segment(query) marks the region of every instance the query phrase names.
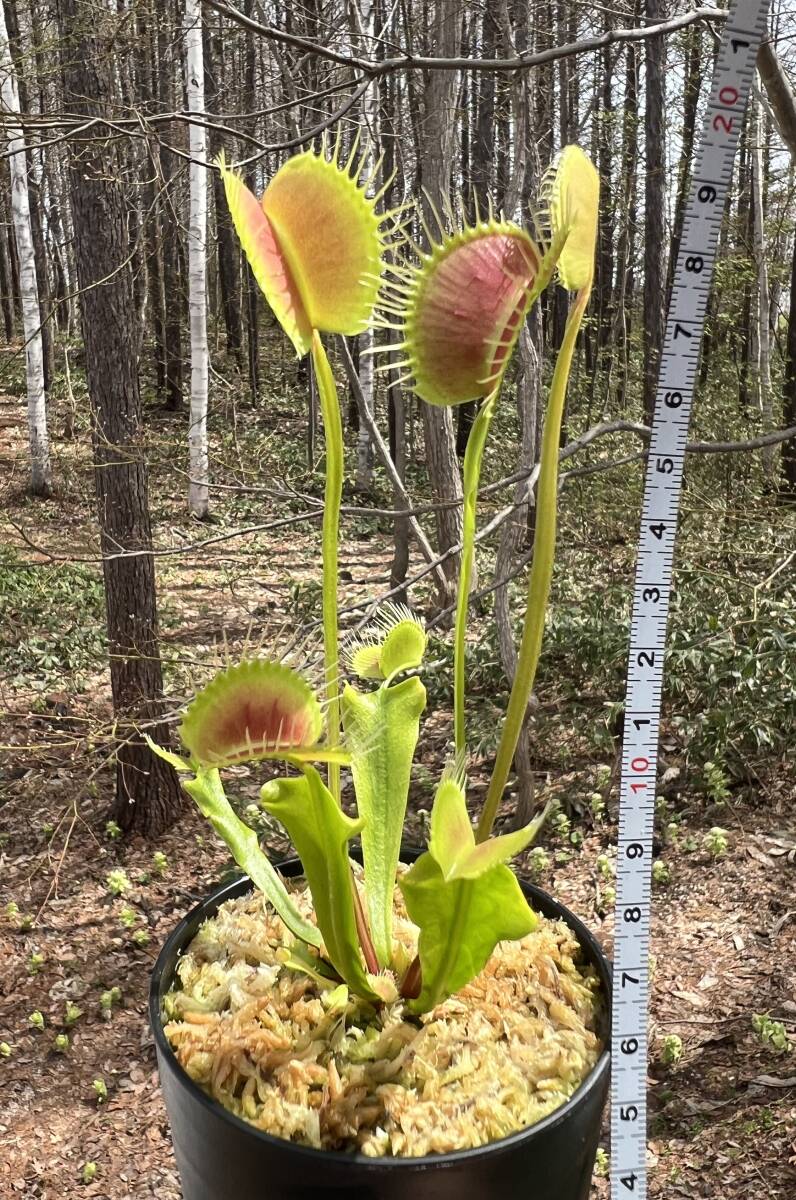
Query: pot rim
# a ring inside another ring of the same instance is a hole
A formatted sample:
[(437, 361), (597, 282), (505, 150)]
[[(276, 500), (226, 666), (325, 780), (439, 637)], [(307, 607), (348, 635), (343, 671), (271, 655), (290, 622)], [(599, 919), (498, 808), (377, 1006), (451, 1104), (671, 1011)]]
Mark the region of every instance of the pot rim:
[[(600, 977), (605, 1001), (603, 1020), (605, 1045), (596, 1063), (569, 1099), (546, 1117), (507, 1136), (477, 1147), (421, 1156), (383, 1156), (374, 1158), (360, 1153), (320, 1149), (278, 1137), (254, 1126), (230, 1111), (211, 1097), (191, 1078), (178, 1061), (165, 1034), (161, 1017), (161, 1000), (166, 972), (175, 965), (185, 948), (186, 934), (204, 911), (206, 920), (212, 915), (209, 910), (254, 888), (252, 881), (244, 875), (214, 888), (179, 921), (160, 950), (151, 975), (148, 1005), (149, 1021), (161, 1061), (159, 1070), (166, 1066), (194, 1101), (235, 1128), (274, 1148), (319, 1162), (325, 1160), (376, 1170), (412, 1170), (464, 1163), (477, 1157), (504, 1153), (516, 1147), (519, 1142), (541, 1135), (566, 1120), (583, 1102), (588, 1092), (600, 1083), (610, 1067), (611, 968), (602, 947), (583, 921), (547, 892), (524, 880), (517, 880), (532, 902), (541, 900), (546, 907), (553, 906), (577, 936), (579, 943), (588, 950)], [(301, 861), (294, 856), (275, 863), (278, 870), (292, 875)]]

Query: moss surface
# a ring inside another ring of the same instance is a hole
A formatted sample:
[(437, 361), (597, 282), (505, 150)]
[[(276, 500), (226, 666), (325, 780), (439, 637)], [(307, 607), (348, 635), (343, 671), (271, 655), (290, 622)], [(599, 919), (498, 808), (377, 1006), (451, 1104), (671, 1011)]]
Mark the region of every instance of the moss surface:
[[(180, 985), (166, 997), (167, 1035), (183, 1068), (215, 1099), (259, 1129), (312, 1147), (360, 1152), (370, 1156), (417, 1156), (475, 1147), (507, 1135), (539, 1120), (564, 1103), (595, 1064), (603, 1047), (599, 1037), (599, 984), (592, 971), (578, 966), (579, 947), (567, 925), (540, 917), (538, 930), (519, 942), (500, 944), (479, 978), (419, 1020), (408, 1015), (397, 994), (396, 980), (389, 972), (377, 978), (385, 1003), (377, 1009), (348, 995), (347, 990), (312, 978), (290, 964), (290, 936), (258, 893), (227, 902), (201, 929), (179, 964)], [(417, 937), (396, 889), (395, 936), (401, 944), (400, 960), (411, 961)], [(295, 896), (305, 914), (311, 916), (310, 895), (300, 889)]]

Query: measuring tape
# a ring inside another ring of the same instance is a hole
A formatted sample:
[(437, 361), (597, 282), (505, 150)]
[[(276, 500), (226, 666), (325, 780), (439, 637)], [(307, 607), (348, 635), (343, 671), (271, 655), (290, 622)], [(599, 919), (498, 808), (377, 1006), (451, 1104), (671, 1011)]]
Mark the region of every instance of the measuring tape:
[(667, 320), (646, 475), (633, 603), (625, 709), (618, 835), (612, 1025), (612, 1200), (646, 1198), (646, 1098), (652, 850), (663, 668), (675, 541), (687, 436), (717, 246), (742, 120), (753, 80), (758, 47), (767, 30), (768, 0), (734, 0), (730, 7), (717, 62), (702, 137), (691, 184)]

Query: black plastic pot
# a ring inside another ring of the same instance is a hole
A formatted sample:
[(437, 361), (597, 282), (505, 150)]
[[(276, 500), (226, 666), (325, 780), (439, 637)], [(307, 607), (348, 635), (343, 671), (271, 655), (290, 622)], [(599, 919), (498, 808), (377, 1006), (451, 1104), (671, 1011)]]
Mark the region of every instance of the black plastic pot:
[[(349, 1200), (506, 1200), (515, 1195), (527, 1200), (587, 1200), (609, 1079), (609, 1054), (607, 1049), (572, 1098), (554, 1113), (526, 1130), (480, 1148), (428, 1157), (371, 1159), (364, 1156), (316, 1150), (263, 1134), (210, 1099), (179, 1065), (162, 1030), (161, 1000), (172, 985), (178, 959), (204, 921), (213, 915), (224, 901), (243, 895), (252, 885), (247, 878), (217, 888), (180, 922), (162, 949), (155, 966), (150, 988), (150, 1020), (154, 1033), (161, 1084), (171, 1124), (174, 1148), (185, 1200), (322, 1200), (326, 1196)], [(521, 884), (532, 906), (548, 917), (563, 918), (574, 931), (589, 961), (597, 968), (606, 1001), (606, 1040), (610, 991), (609, 966), (597, 942), (580, 920), (539, 888)], [(295, 859), (279, 866), (285, 875), (298, 874), (301, 865)]]

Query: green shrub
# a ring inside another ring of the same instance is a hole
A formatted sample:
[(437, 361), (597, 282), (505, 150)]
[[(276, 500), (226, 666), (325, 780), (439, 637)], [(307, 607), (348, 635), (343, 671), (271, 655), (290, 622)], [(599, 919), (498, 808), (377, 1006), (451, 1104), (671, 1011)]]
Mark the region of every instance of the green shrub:
[(0, 669), (9, 673), (11, 683), (29, 682), (31, 676), (45, 686), (62, 676), (92, 668), (102, 662), (105, 652), (104, 594), (101, 577), (97, 570), (81, 564), (58, 563), (33, 566), (24, 563), (12, 549), (0, 548), (0, 608), (4, 615), (0, 633)]

